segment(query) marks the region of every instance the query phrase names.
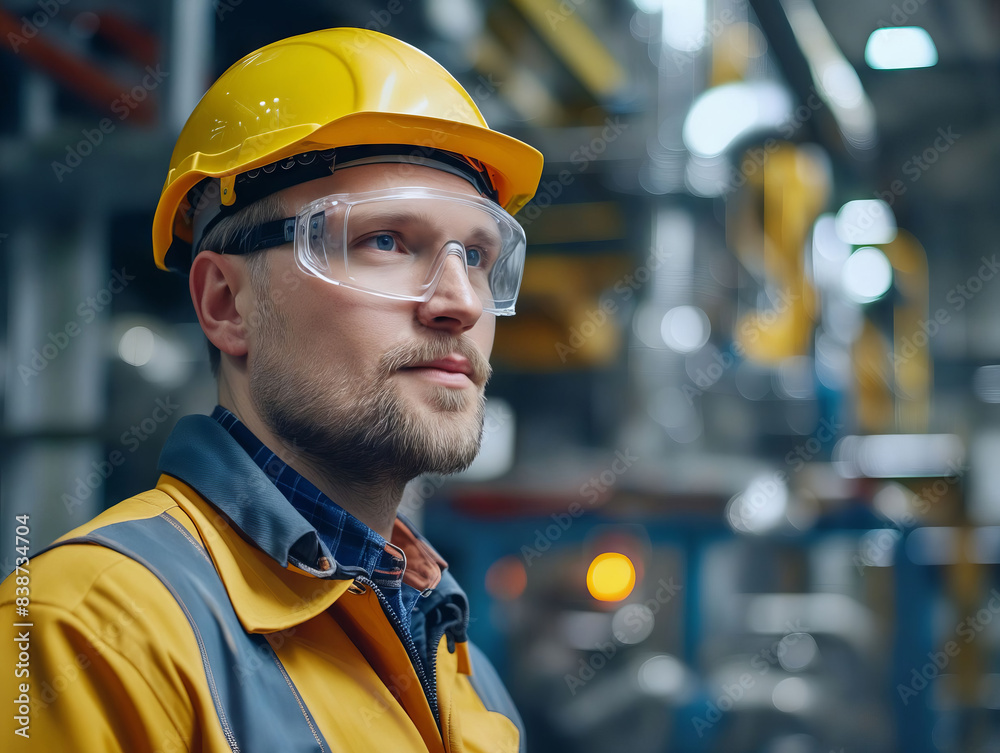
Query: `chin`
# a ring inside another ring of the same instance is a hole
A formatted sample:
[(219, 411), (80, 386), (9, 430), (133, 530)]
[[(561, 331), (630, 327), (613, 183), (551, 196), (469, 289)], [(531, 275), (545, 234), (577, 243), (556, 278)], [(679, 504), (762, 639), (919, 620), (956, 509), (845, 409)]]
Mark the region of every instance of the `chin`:
[(471, 413), (483, 399), (481, 390), (461, 389), (456, 389), (444, 387), (435, 387), (431, 389), (429, 402), (434, 412), (449, 413)]

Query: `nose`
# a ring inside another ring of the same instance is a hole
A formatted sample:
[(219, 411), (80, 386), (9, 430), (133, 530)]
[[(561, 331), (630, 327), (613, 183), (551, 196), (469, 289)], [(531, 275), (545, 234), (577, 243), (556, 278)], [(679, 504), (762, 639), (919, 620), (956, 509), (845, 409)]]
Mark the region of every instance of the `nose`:
[(483, 314), (483, 304), (469, 279), (464, 250), (457, 242), (447, 251), (438, 283), (430, 298), (418, 305), (418, 318), (424, 325), (457, 335), (471, 329)]

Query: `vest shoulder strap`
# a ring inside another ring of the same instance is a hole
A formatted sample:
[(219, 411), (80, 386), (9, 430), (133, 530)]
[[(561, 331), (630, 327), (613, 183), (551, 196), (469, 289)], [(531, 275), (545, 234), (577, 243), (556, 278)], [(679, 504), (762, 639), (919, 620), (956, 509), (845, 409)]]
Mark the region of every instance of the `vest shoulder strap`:
[(472, 673), (469, 679), (474, 689), (488, 710), (500, 713), (512, 721), (519, 731), (519, 753), (526, 753), (526, 733), (524, 724), (514, 703), (496, 670), (482, 651), (469, 640), (468, 647), (472, 669)]
[(329, 748), (312, 716), (277, 656), (263, 635), (245, 633), (233, 608), (224, 585), (203, 545), (172, 517), (163, 513), (153, 518), (115, 523), (55, 544), (88, 543), (108, 547), (142, 564), (156, 576), (172, 594), (188, 620), (201, 653), (205, 675), (222, 729), (233, 751), (288, 751), (294, 753), (325, 753)]

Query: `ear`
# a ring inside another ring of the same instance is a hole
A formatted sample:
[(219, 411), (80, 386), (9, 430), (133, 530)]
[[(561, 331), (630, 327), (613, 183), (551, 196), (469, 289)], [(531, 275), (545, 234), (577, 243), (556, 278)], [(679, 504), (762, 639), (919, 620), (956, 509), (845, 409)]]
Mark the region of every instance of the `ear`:
[(189, 288), (195, 311), (205, 335), (220, 351), (234, 357), (246, 356), (248, 343), (244, 317), (241, 310), (245, 304), (240, 300), (238, 305), (237, 296), (249, 283), (243, 266), (235, 257), (205, 250), (199, 253), (193, 261), (189, 277)]

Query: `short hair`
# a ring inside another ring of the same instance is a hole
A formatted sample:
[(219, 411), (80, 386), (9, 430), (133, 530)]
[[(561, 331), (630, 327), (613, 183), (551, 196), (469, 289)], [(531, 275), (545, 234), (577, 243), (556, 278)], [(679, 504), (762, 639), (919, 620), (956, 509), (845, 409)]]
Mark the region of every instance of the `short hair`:
[[(225, 247), (241, 234), (260, 224), (284, 218), (285, 213), (283, 204), (278, 194), (271, 194), (220, 220), (206, 232), (197, 245), (195, 255), (204, 250), (215, 250)], [(258, 293), (266, 289), (268, 273), (267, 258), (262, 249), (246, 255), (247, 270), (254, 290)], [(218, 378), (222, 352), (206, 337), (210, 365), (213, 376)]]

